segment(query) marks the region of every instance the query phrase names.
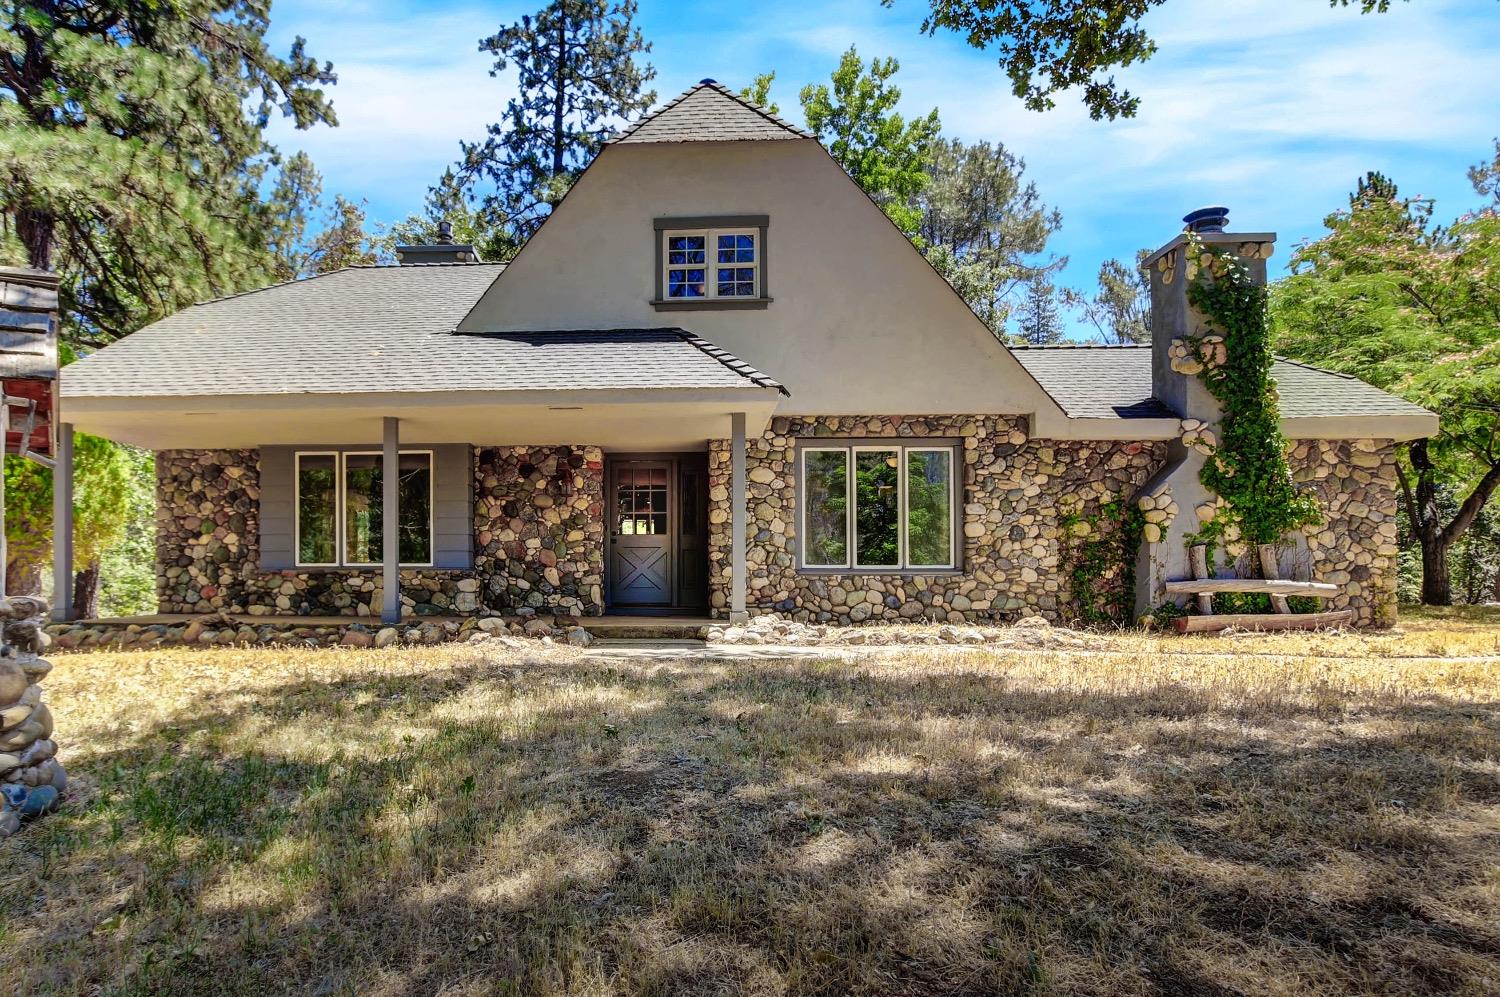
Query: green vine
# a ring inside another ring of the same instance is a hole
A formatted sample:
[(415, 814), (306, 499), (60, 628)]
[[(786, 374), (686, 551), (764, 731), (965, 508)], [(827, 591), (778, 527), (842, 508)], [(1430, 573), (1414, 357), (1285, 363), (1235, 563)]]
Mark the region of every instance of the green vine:
[(1089, 626), (1117, 626), (1129, 623), (1134, 612), (1136, 560), (1146, 522), (1144, 514), (1133, 502), (1117, 500), (1105, 504), (1095, 513), (1084, 515), (1075, 513), (1061, 517), (1060, 524), (1065, 536), (1075, 539), (1068, 551), (1066, 565), (1077, 621)]
[(1224, 337), (1218, 363), (1206, 364), (1197, 375), (1222, 408), (1219, 436), (1212, 456), (1205, 463), (1200, 476), (1202, 483), (1228, 503), (1190, 542), (1212, 545), (1228, 540), (1256, 544), (1277, 543), (1290, 531), (1321, 521), (1317, 500), (1297, 490), (1287, 461), (1288, 443), (1281, 432), (1279, 406), (1271, 371), (1273, 360), (1267, 318), (1267, 289), (1253, 279), (1248, 268), (1236, 255), (1219, 248), (1208, 249), (1198, 237), (1190, 234), (1187, 249), (1189, 274), (1188, 301), (1210, 321), (1213, 333)]

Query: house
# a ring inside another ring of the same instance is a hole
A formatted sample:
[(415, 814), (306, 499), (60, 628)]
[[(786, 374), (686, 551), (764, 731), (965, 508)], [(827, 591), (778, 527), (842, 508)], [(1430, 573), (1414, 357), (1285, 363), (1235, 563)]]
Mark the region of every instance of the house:
[[(1192, 504), (1202, 457), (1183, 433), (1214, 415), (1202, 386), (1173, 368), (1169, 345), (1197, 320), (1161, 259), (1177, 261), (1178, 235), (1152, 261), (1154, 346), (1007, 349), (811, 136), (707, 79), (613, 139), (509, 265), (480, 262), (466, 246), (405, 247), (398, 266), (357, 267), (193, 306), (65, 368), (61, 415), (78, 429), (157, 451), (159, 599), (163, 612), (233, 610), (261, 614), (471, 614), (483, 611), (780, 613), (826, 621), (1069, 617), (1067, 523), (1146, 490)], [(1322, 498), (1327, 519), (1291, 552), (1312, 576), (1339, 585), (1335, 602), (1368, 623), (1390, 618), (1395, 589), (1395, 443), (1435, 432), (1432, 414), (1342, 375), (1284, 362), (1276, 370), (1298, 475)], [(1143, 547), (1140, 605), (1154, 605), (1166, 578), (1186, 575), (1184, 514)], [(1226, 234), (1206, 225), (1202, 239), (1269, 252), (1272, 234)]]

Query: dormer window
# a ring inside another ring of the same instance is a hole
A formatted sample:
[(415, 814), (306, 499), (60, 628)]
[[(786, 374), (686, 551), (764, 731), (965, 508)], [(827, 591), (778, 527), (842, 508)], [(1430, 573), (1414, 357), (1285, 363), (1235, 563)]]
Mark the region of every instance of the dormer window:
[(708, 298), (758, 298), (759, 233), (754, 230), (713, 230), (697, 231), (664, 231), (666, 268), (665, 285), (667, 299)]
[(656, 219), (658, 278), (654, 304), (660, 310), (707, 308), (763, 307), (768, 302), (765, 251), (767, 216), (728, 216), (711, 218)]

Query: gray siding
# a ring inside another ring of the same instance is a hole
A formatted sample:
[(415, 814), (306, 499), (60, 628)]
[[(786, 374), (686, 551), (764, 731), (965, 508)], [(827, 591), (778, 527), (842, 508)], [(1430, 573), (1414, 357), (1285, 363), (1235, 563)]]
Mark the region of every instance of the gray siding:
[[(473, 484), (473, 449), (467, 444), (428, 445), (403, 442), (402, 449), (431, 449), (434, 457), (434, 567), (444, 569), (468, 569), (473, 567), (473, 531), (472, 508)], [(376, 449), (370, 445), (354, 446), (265, 446), (260, 449), (260, 569), (269, 571), (295, 568), (294, 529), (295, 482), (294, 465), (296, 452)]]

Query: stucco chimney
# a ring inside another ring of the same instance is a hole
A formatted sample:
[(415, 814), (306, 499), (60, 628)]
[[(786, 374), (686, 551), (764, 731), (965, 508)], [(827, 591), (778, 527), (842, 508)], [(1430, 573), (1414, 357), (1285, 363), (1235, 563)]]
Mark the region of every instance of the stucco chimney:
[(1183, 217), (1184, 230), (1145, 259), (1142, 265), (1150, 275), (1153, 395), (1181, 417), (1218, 422), (1219, 406), (1195, 374), (1173, 371), (1169, 354), (1173, 341), (1205, 334), (1204, 317), (1187, 303), (1187, 232), (1192, 232), (1206, 245), (1227, 247), (1239, 257), (1259, 284), (1266, 283), (1267, 261), (1274, 247), (1275, 232), (1226, 232), (1229, 211), (1226, 207), (1214, 206), (1194, 210)]

